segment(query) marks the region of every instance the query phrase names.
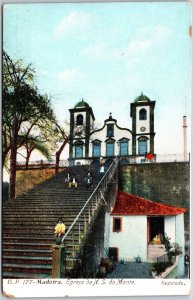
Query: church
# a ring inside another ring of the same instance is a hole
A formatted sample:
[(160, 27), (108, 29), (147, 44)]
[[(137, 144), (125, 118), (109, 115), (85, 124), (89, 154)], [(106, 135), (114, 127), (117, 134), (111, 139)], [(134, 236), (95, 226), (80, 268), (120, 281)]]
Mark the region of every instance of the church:
[(83, 100), (79, 102), (71, 109), (69, 109), (70, 115), (70, 125), (69, 148), (69, 161), (70, 165), (79, 165), (95, 163), (99, 158), (103, 158), (105, 161), (112, 160), (114, 157), (119, 156), (121, 161), (133, 162), (140, 163), (145, 161), (145, 155), (150, 152), (154, 157), (154, 139), (155, 135), (154, 128), (154, 115), (155, 101), (150, 100), (147, 96), (142, 93), (130, 104), (130, 116), (132, 119), (132, 129), (120, 127), (116, 120), (111, 113), (107, 119), (106, 118), (103, 125), (101, 128), (95, 129), (95, 118), (92, 107), (88, 103)]

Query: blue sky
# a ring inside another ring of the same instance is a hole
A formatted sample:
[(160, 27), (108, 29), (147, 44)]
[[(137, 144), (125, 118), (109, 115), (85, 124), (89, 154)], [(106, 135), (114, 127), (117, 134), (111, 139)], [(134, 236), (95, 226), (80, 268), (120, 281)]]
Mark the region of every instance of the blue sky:
[[(152, 100), (156, 100), (155, 117), (155, 153), (183, 153), (182, 115), (187, 115), (190, 122), (191, 64), (191, 40), (189, 34), (189, 27), (191, 23), (191, 6), (187, 3), (120, 3), (48, 4), (8, 4), (4, 6), (3, 25), (3, 40), (4, 48), (13, 59), (22, 58), (26, 64), (31, 62), (36, 71), (36, 83), (40, 91), (51, 96), (54, 109), (61, 122), (69, 118), (68, 109), (73, 107), (82, 98), (92, 106), (97, 122), (100, 126), (112, 111), (113, 117), (117, 119), (120, 126), (131, 128), (130, 103), (142, 92)], [(187, 130), (190, 137), (190, 123)], [(188, 138), (188, 149), (190, 144), (190, 138)]]

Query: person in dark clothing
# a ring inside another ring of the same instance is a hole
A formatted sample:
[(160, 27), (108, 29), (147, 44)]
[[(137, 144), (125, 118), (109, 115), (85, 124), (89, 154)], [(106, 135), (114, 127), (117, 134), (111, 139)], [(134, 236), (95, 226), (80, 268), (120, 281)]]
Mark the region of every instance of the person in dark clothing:
[(89, 172), (88, 172), (84, 180), (85, 182), (85, 186), (88, 187), (92, 186), (93, 184), (93, 178), (91, 173)]

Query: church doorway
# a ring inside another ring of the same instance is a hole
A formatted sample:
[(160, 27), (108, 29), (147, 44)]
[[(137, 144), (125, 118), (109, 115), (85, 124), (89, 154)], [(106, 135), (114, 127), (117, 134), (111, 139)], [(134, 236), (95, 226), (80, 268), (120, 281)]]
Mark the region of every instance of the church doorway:
[(113, 161), (113, 159), (107, 159), (104, 165), (106, 172), (112, 163)]
[(148, 242), (152, 241), (153, 239), (156, 235), (160, 235), (164, 236), (164, 217), (149, 217), (147, 218), (148, 232)]
[(94, 159), (91, 163), (92, 166), (96, 167), (100, 167), (100, 161), (98, 159)]

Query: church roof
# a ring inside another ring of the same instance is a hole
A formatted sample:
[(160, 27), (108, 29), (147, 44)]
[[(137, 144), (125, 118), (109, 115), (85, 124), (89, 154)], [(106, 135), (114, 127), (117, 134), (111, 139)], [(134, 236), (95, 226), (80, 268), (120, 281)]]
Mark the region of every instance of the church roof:
[(150, 102), (150, 99), (145, 95), (143, 95), (143, 91), (140, 96), (139, 96), (133, 101), (136, 102)]
[(81, 107), (89, 108), (89, 104), (83, 100), (83, 99), (82, 97), (82, 101), (80, 101), (76, 104), (74, 108), (83, 108)]
[(120, 191), (118, 191), (115, 205), (111, 213), (113, 215), (152, 215), (156, 216), (158, 215), (162, 216), (167, 215), (177, 215), (186, 212), (187, 210), (183, 208), (173, 207), (175, 206), (170, 206), (144, 199), (144, 198), (140, 197)]

